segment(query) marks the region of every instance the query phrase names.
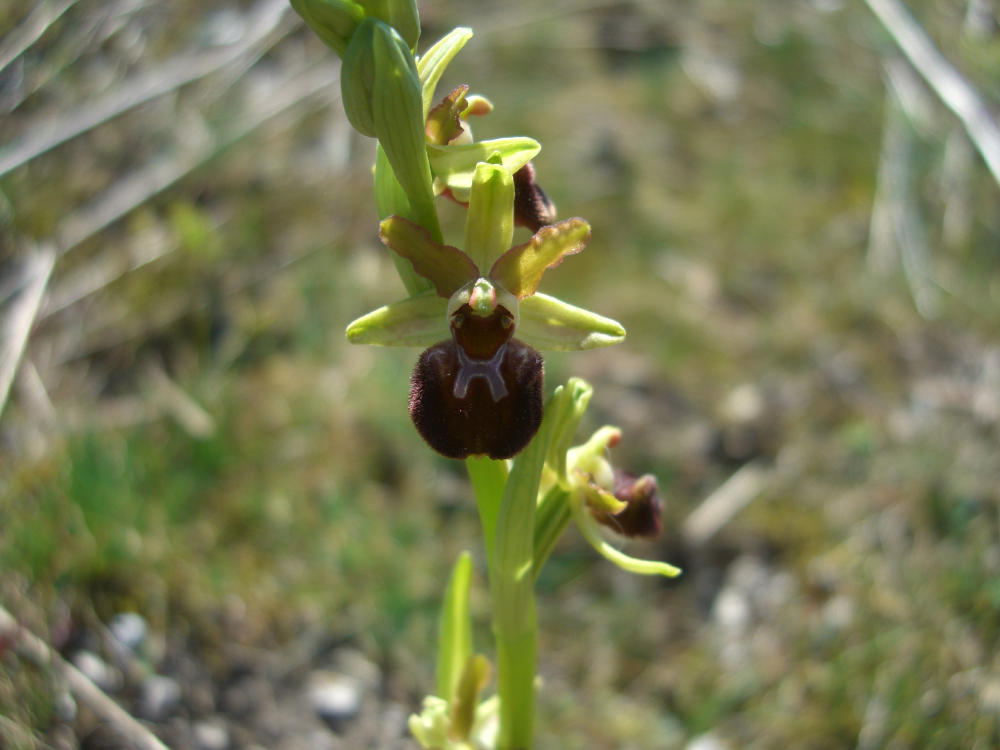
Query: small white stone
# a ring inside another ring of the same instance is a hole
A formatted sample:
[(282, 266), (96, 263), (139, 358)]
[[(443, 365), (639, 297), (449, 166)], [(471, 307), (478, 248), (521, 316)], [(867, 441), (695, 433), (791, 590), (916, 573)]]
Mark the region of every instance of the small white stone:
[(744, 595), (734, 587), (726, 587), (719, 592), (712, 607), (713, 618), (720, 626), (732, 630), (743, 630), (749, 624), (751, 615), (749, 603)]
[(230, 741), (228, 729), (223, 721), (216, 719), (210, 719), (194, 723), (193, 730), (195, 742), (199, 750), (225, 750), (229, 747)]
[(142, 684), (141, 711), (143, 716), (154, 721), (161, 721), (167, 718), (180, 703), (181, 695), (181, 689), (177, 682), (169, 677), (158, 675), (152, 675)]
[(706, 733), (695, 737), (690, 740), (685, 747), (685, 750), (729, 750), (728, 746), (711, 733)]
[(307, 694), (310, 705), (315, 713), (321, 718), (327, 721), (342, 721), (352, 718), (358, 714), (361, 704), (361, 693), (357, 679), (330, 672), (315, 672), (310, 678)]
[(110, 622), (109, 629), (113, 636), (123, 645), (133, 652), (139, 651), (144, 644), (148, 633), (148, 627), (144, 618), (136, 613), (126, 612), (116, 615)]

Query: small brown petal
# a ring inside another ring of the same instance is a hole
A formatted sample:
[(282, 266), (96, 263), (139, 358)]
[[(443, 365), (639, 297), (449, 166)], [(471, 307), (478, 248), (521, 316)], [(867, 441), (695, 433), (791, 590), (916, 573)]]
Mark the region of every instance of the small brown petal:
[(515, 189), (514, 212), (515, 223), (520, 226), (524, 226), (536, 233), (541, 227), (556, 222), (556, 207), (539, 185), (535, 181), (535, 173), (532, 163), (529, 162), (513, 174), (514, 185)]
[(465, 97), (469, 90), (469, 85), (462, 84), (453, 90), (436, 106), (429, 111), (425, 127), (425, 134), (428, 142), (439, 145), (446, 145), (460, 136), (463, 131), (463, 127), (459, 115), (467, 107)]
[(409, 407), (411, 418), (417, 430), (432, 448), (447, 457), (458, 458), (484, 454), (495, 459), (509, 458), (520, 452), (536, 433), (541, 423), (543, 403), (543, 359), (537, 351), (514, 338), (502, 344), (492, 360), (471, 359), (453, 339), (438, 343), (423, 352), (412, 374)]

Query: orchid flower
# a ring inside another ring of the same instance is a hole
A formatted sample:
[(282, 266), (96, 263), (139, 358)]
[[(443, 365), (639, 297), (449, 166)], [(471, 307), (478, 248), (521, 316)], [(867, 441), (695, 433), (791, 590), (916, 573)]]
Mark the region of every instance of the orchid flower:
[(347, 338), (353, 343), (427, 347), (418, 362), (411, 381), (410, 415), (418, 431), (437, 452), (456, 458), (485, 454), (493, 458), (508, 458), (519, 452), (537, 431), (542, 415), (543, 362), (535, 347), (563, 350), (587, 349), (621, 342), (626, 332), (618, 322), (537, 292), (544, 271), (584, 248), (590, 237), (590, 226), (577, 217), (540, 228), (527, 242), (511, 248), (513, 229), (514, 181), (510, 170), (502, 164), (480, 162), (472, 180), (465, 235), (466, 251), (435, 242), (426, 229), (395, 215), (381, 222), (380, 240), (412, 265), (413, 272), (431, 284), (432, 288), (367, 314), (347, 326)]

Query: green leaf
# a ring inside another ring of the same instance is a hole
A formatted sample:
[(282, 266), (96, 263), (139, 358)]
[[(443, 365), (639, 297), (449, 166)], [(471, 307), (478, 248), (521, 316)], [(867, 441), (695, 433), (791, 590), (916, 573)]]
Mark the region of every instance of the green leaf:
[(572, 441), (593, 394), (593, 387), (581, 378), (574, 377), (569, 380), (557, 399), (555, 396), (550, 402), (546, 417), (553, 422), (553, 431), (547, 458), (547, 464), (555, 473), (559, 484), (565, 489), (569, 489), (570, 485), (567, 475), (567, 452), (570, 448)]
[(350, 323), (345, 332), (350, 343), (389, 346), (411, 346), (428, 347), (449, 337), (449, 329), (446, 317), (446, 302), (430, 290), (420, 294), (380, 308)]
[(519, 302), (518, 338), (536, 348), (543, 350), (582, 350), (617, 344), (624, 340), (626, 333), (620, 323), (582, 308), (574, 306), (548, 295), (537, 293)]
[(488, 161), (494, 153), (498, 153), (502, 164), (512, 173), (521, 168), (539, 152), (541, 147), (539, 143), (533, 139), (525, 137), (511, 137), (474, 142), (469, 144), (436, 145), (427, 143), (427, 150), (434, 175), (442, 180), (461, 202), (467, 203), (477, 164)]
[(437, 42), (422, 55), (417, 64), (417, 68), (422, 87), (423, 115), (425, 119), (432, 103), (437, 84), (448, 65), (454, 57), (473, 36), (472, 29), (465, 27), (459, 27), (454, 29)]
[(412, 263), (415, 272), (433, 284), (439, 296), (448, 298), (461, 287), (479, 277), (479, 271), (471, 259), (462, 251), (452, 246), (437, 244), (426, 229), (402, 217), (393, 216), (381, 222), (379, 235), (382, 242)]
[(469, 610), (469, 592), (472, 569), (471, 554), (463, 551), (455, 562), (442, 606), (439, 624), (439, 636), (437, 670), (437, 695), (451, 702), (455, 696), (460, 679), (472, 652), (472, 628)]
[(513, 235), (514, 219), (513, 209), (514, 195), (514, 185), (511, 172), (502, 166), (480, 161), (476, 168), (472, 185), (465, 227), (465, 248), (470, 258), (481, 269), (487, 269), (510, 248)]
[(553, 484), (539, 501), (536, 511), (536, 519), (533, 549), (533, 577), (537, 577), (558, 540), (572, 519), (572, 511), (570, 505), (570, 493), (557, 484)]
[(523, 299), (535, 293), (545, 270), (560, 264), (567, 255), (578, 253), (585, 247), (590, 238), (590, 225), (582, 219), (574, 218), (543, 227), (526, 243), (509, 249), (496, 260), (489, 272), (490, 276), (519, 299)]

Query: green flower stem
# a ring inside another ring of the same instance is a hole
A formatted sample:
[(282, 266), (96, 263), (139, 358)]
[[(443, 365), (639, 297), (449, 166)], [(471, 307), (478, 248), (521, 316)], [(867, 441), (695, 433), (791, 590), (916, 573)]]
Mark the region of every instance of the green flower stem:
[[(534, 714), (537, 635), (537, 625), (533, 587), (534, 527), (537, 496), (552, 429), (552, 419), (545, 419), (533, 441), (515, 460), (506, 484), (496, 523), (495, 541), (490, 572), (493, 624), (497, 653), (497, 676), (500, 724), (497, 750), (528, 750), (532, 745)], [(559, 398), (560, 386), (553, 399)]]
[(503, 460), (495, 460), (482, 456), (473, 456), (466, 459), (467, 470), (473, 487), (481, 522), (486, 550), (488, 565), (492, 570), (494, 555), (494, 541), (496, 537), (496, 525), (508, 476), (507, 462)]

